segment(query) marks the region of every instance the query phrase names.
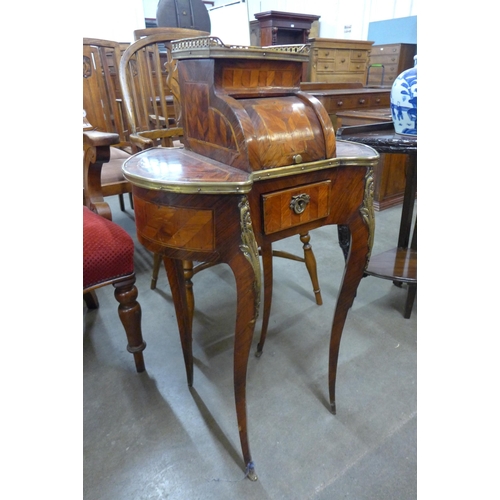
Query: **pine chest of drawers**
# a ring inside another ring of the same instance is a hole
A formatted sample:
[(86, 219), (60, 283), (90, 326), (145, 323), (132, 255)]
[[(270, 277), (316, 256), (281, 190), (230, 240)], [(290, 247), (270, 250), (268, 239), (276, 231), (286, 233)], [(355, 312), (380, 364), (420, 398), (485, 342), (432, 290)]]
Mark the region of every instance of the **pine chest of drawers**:
[(368, 65), (368, 73), (367, 86), (391, 86), (398, 75), (405, 70), (414, 66), (414, 56), (416, 55), (417, 45), (413, 44), (398, 43), (398, 44), (375, 45), (372, 47)]
[(373, 42), (369, 41), (348, 40), (321, 38), (311, 38), (307, 41), (310, 43), (310, 59), (307, 74), (307, 81), (315, 82), (336, 83), (359, 83), (366, 84), (367, 69), (370, 52)]

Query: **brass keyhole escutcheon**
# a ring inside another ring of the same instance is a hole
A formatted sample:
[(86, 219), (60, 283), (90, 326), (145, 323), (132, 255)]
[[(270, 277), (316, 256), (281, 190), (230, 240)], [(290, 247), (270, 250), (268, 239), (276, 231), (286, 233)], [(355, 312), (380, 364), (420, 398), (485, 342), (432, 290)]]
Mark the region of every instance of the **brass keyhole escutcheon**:
[(304, 193), (294, 196), (292, 196), (292, 198), (290, 202), (290, 207), (294, 212), (294, 213), (298, 215), (302, 214), (305, 210), (310, 201), (310, 196)]

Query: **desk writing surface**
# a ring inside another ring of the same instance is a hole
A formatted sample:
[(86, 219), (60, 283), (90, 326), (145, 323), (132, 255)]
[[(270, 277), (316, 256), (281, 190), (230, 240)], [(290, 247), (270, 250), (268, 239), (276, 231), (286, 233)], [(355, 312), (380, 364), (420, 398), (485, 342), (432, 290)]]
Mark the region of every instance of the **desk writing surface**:
[(252, 188), (253, 182), (279, 177), (286, 177), (310, 171), (310, 172), (353, 164), (360, 166), (369, 165), (378, 158), (378, 154), (373, 148), (347, 141), (339, 140), (337, 144), (337, 156), (326, 160), (257, 171), (249, 173), (214, 160), (183, 148), (152, 148), (138, 153), (127, 159), (123, 166), (123, 171), (126, 178), (135, 185), (149, 189), (188, 193), (202, 193), (206, 194), (235, 193), (241, 194), (248, 193)]
[(163, 148), (159, 147), (146, 150), (138, 153), (127, 160), (122, 168), (126, 178), (138, 186), (151, 189), (184, 192), (199, 192), (216, 194), (224, 192), (245, 193), (251, 189), (252, 182), (251, 177), (247, 172), (232, 167), (185, 149), (181, 148)]

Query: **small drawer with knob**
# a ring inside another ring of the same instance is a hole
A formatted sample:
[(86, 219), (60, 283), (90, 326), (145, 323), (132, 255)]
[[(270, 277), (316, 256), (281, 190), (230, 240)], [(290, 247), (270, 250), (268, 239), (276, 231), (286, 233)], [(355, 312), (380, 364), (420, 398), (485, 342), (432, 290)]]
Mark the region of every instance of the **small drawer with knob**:
[(338, 71), (347, 71), (349, 70), (350, 60), (350, 51), (337, 49), (335, 52), (334, 60), (335, 66), (335, 70)]
[(335, 68), (335, 64), (333, 60), (322, 59), (318, 59), (317, 64), (316, 62), (315, 69), (316, 69), (318, 73), (326, 72), (329, 73), (333, 73), (333, 72)]
[(317, 52), (318, 58), (323, 58), (325, 59), (332, 58), (334, 54), (334, 49), (326, 48), (328, 49), (318, 49)]
[(367, 99), (371, 108), (389, 107), (390, 105), (390, 92), (387, 92), (383, 93), (377, 93), (368, 97)]
[(334, 112), (338, 110), (351, 109), (355, 109), (357, 106), (357, 102), (360, 97), (353, 95), (340, 95), (338, 96), (334, 96), (330, 97), (327, 109), (330, 112)]
[(327, 217), (329, 213), (331, 190), (331, 181), (328, 180), (262, 195), (263, 213), (263, 222), (265, 234), (270, 234), (322, 218)]
[(364, 50), (351, 50), (350, 53), (350, 61), (353, 62), (366, 62), (368, 58), (368, 51)]
[(349, 71), (350, 73), (363, 72), (363, 74), (367, 67), (366, 62), (362, 61), (357, 61), (355, 60), (350, 62), (349, 67)]
[(374, 55), (386, 56), (387, 55), (399, 55), (400, 53), (401, 47), (398, 43), (397, 45), (390, 45), (372, 46), (371, 53), (372, 57)]

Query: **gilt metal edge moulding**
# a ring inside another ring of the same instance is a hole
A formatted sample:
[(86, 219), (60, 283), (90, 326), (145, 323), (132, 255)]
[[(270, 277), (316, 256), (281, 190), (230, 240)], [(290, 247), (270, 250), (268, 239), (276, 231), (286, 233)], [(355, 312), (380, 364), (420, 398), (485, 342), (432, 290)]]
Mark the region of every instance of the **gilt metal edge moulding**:
[[(196, 193), (213, 194), (245, 194), (251, 191), (254, 182), (271, 179), (290, 176), (300, 173), (311, 172), (336, 167), (351, 165), (373, 167), (379, 159), (379, 155), (372, 147), (373, 155), (365, 157), (345, 156), (331, 158), (324, 160), (257, 171), (247, 173), (236, 169), (232, 169), (240, 174), (241, 180), (235, 181), (222, 180), (218, 181), (197, 181), (192, 178), (186, 179), (176, 178), (172, 171), (172, 164), (166, 161), (162, 162), (162, 155), (164, 148), (159, 147), (135, 154), (140, 160), (132, 172), (127, 169), (123, 171), (125, 178), (142, 188), (188, 194)], [(204, 161), (209, 161), (212, 168), (219, 168), (226, 170), (231, 167), (207, 158)], [(150, 158), (155, 149), (158, 153), (157, 158)], [(350, 141), (338, 141), (338, 143), (347, 145)], [(178, 148), (181, 152), (185, 150)], [(155, 165), (151, 168), (153, 161)]]
[(283, 59), (287, 59), (291, 56), (295, 59), (305, 63), (309, 60), (310, 44), (287, 45), (275, 45), (266, 47), (262, 47), (238, 45), (226, 45), (217, 37), (208, 36), (210, 37), (198, 37), (182, 39), (172, 42), (172, 55), (174, 59), (183, 58), (205, 58), (209, 57), (238, 58), (264, 58), (278, 60)]

